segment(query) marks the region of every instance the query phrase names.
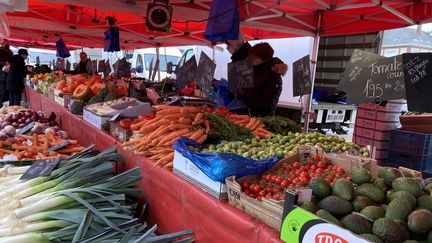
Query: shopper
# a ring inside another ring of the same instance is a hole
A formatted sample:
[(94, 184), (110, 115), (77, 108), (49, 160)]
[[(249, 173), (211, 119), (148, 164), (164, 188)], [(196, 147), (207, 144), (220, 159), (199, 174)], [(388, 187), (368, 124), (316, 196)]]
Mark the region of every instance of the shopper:
[(90, 62), (88, 58), (87, 53), (83, 52), (81, 52), (80, 55), (80, 61), (76, 67), (76, 68), (74, 71), (75, 74), (91, 74), (91, 72), (89, 69), (89, 64)]
[(287, 72), (287, 66), (279, 59), (273, 57), (274, 51), (272, 47), (267, 43), (260, 43), (250, 48), (249, 55), (254, 65), (254, 87), (240, 91), (239, 97), (245, 102), (249, 109), (250, 115), (260, 117), (267, 116), (274, 116), (282, 89), (282, 76)]
[(10, 70), (8, 74), (6, 83), (6, 87), (9, 93), (10, 98), (9, 99), (9, 106), (17, 105), (21, 105), (21, 96), (24, 90), (24, 80), (27, 73), (27, 69), (24, 61), (28, 58), (28, 53), (26, 49), (19, 49), (18, 54), (13, 56), (10, 60)]
[(10, 59), (13, 55), (13, 52), (10, 50), (9, 43), (5, 40), (0, 48), (0, 108), (2, 107), (4, 102), (10, 99), (7, 91), (6, 88), (6, 81), (8, 73), (10, 69), (10, 62), (9, 64)]

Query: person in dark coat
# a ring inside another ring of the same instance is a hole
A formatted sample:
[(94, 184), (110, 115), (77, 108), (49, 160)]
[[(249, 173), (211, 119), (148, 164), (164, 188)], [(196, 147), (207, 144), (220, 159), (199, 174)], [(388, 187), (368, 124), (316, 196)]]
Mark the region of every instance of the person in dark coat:
[(11, 64), (10, 70), (7, 77), (6, 86), (10, 96), (9, 103), (10, 106), (19, 105), (21, 104), (21, 97), (24, 90), (24, 80), (26, 76), (27, 72), (27, 67), (26, 69), (25, 61), (28, 57), (28, 53), (26, 49), (19, 49), (18, 54), (13, 56), (10, 60), (10, 66)]
[(89, 60), (87, 54), (85, 52), (81, 52), (80, 55), (80, 61), (76, 67), (76, 68), (73, 73), (76, 74), (91, 74), (89, 70), (88, 71), (89, 65)]
[(243, 39), (242, 35), (240, 34), (238, 39), (236, 40), (228, 40), (224, 43), (227, 45), (227, 50), (232, 54), (231, 58), (232, 62), (241, 61), (249, 57), (249, 50), (251, 46), (246, 40), (246, 43)]
[(243, 101), (247, 104), (250, 114), (255, 117), (274, 116), (282, 89), (282, 76), (287, 72), (287, 66), (279, 59), (273, 57), (274, 51), (272, 47), (267, 43), (260, 43), (250, 48), (249, 53), (254, 65), (254, 87), (246, 89), (242, 92), (241, 97)]
[(4, 72), (3, 69), (4, 66), (9, 65), (10, 58), (13, 56), (13, 52), (11, 51), (8, 43), (3, 43), (3, 45), (0, 49), (0, 109), (3, 105), (3, 101), (4, 102), (10, 99), (8, 93), (6, 89), (6, 81), (8, 72)]

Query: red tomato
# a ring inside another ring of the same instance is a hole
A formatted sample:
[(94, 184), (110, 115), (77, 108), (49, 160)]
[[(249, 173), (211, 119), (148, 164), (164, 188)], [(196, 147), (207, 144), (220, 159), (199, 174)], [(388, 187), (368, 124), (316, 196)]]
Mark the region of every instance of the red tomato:
[(259, 185), (255, 185), (252, 190), (253, 190), (254, 193), (259, 193), (262, 189)]
[(272, 175), (271, 177), (271, 181), (274, 182), (276, 181), (277, 176), (276, 175)]
[(283, 194), (279, 196), (278, 200), (283, 201), (285, 201), (286, 197), (285, 193), (283, 193)]
[(270, 193), (265, 196), (265, 197), (269, 199), (271, 199), (273, 197), (272, 194), (271, 195)]
[(289, 182), (287, 180), (284, 180), (281, 182), (281, 186), (286, 188), (288, 186)]
[(323, 174), (324, 170), (325, 169), (319, 168), (318, 167), (315, 171), (316, 174)]
[(317, 153), (315, 153), (313, 157), (314, 162), (315, 161), (319, 161), (320, 159), (320, 155)]
[(294, 162), (293, 167), (296, 168), (300, 168), (301, 166), (302, 165), (298, 162)]
[(315, 170), (317, 167), (318, 166), (314, 164), (310, 166), (311, 171), (312, 170)]
[(319, 162), (318, 163), (317, 167), (320, 168), (325, 168), (325, 163), (321, 161)]
[(272, 193), (275, 194), (276, 194), (282, 190), (280, 189), (284, 190), (282, 188), (276, 187), (274, 188), (273, 189)]
[(262, 196), (258, 196), (256, 199), (260, 201), (262, 201)]
[(345, 172), (343, 168), (341, 167), (337, 167), (336, 172), (339, 173), (344, 174)]
[(248, 189), (250, 187), (250, 183), (245, 181), (245, 182), (242, 183), (242, 188), (244, 189)]
[(244, 193), (247, 195), (248, 195), (252, 192), (248, 189), (247, 189), (243, 191), (245, 192)]
[(328, 165), (327, 168), (327, 170), (333, 170), (334, 166), (332, 165)]
[(278, 200), (279, 196), (277, 195), (273, 195), (272, 199), (277, 200)]
[(259, 197), (260, 195), (261, 197), (266, 195), (268, 193), (264, 190), (262, 190), (258, 193)]
[(353, 179), (352, 178), (352, 176), (347, 176), (349, 175), (343, 177), (346, 179), (349, 180)]
[(282, 178), (279, 176), (277, 176), (275, 180), (276, 185), (277, 184), (280, 184), (282, 182)]

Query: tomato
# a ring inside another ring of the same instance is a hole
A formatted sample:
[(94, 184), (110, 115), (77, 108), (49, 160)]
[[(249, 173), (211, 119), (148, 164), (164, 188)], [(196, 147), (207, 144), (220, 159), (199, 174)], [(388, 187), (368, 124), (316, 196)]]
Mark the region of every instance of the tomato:
[(276, 185), (277, 184), (280, 184), (282, 182), (282, 178), (279, 176), (277, 176), (275, 180)]
[(301, 166), (302, 165), (298, 162), (294, 162), (293, 167), (296, 168), (300, 168)]
[(320, 160), (320, 155), (317, 153), (315, 153), (313, 157), (313, 161), (317, 161), (316, 162)]
[(258, 194), (260, 196), (264, 196), (268, 193), (264, 190), (261, 190)]
[(251, 190), (247, 189), (243, 191), (246, 195), (249, 195), (251, 192)]
[(336, 172), (339, 173), (344, 174), (345, 172), (343, 168), (341, 167), (337, 167)]
[(288, 186), (289, 182), (287, 180), (283, 180), (280, 184), (281, 184), (281, 186), (286, 188)]
[(334, 169), (334, 166), (332, 165), (328, 165), (326, 169), (330, 171)]
[(252, 193), (249, 195), (249, 196), (253, 198), (256, 198), (257, 197), (256, 194)]
[(325, 163), (329, 162), (331, 161), (327, 158), (329, 157), (324, 156), (322, 159)]
[(262, 189), (259, 185), (255, 185), (252, 190), (254, 193), (259, 193)]
[(283, 201), (285, 201), (286, 197), (285, 193), (283, 193), (283, 194), (279, 196), (278, 200)]
[(277, 195), (273, 195), (272, 199), (277, 200), (278, 200), (279, 196)]
[(262, 201), (262, 196), (258, 196), (256, 199), (260, 201)]
[(284, 190), (282, 188), (276, 187), (274, 188), (273, 189), (272, 193), (275, 194), (276, 194), (282, 190), (280, 189)]
[(312, 170), (315, 170), (317, 167), (318, 166), (314, 164), (310, 166), (311, 171)]
[(323, 168), (317, 168), (315, 171), (316, 174), (323, 174), (324, 170)]
[(352, 179), (352, 176), (346, 175), (348, 176), (344, 176), (345, 179), (350, 180)]
[(265, 196), (265, 197), (269, 199), (271, 199), (273, 197), (272, 194), (271, 195), (270, 193)]
[(248, 189), (250, 187), (250, 183), (245, 181), (245, 182), (242, 183), (242, 188), (244, 189)]
[(271, 176), (271, 181), (274, 182), (275, 182), (275, 181), (277, 177), (278, 176), (275, 175)]
[(321, 161), (319, 162), (318, 163), (317, 167), (320, 168), (325, 168), (325, 163)]
[(288, 173), (289, 175), (291, 171), (290, 170), (290, 169), (285, 169), (284, 172), (284, 174), (288, 175)]

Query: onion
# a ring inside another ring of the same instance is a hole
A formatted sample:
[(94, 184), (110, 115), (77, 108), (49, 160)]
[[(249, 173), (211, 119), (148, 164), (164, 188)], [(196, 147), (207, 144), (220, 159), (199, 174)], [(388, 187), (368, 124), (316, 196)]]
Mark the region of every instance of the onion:
[(22, 123), (18, 125), (18, 129), (19, 127), (20, 129), (26, 126), (27, 125)]
[(18, 123), (17, 122), (13, 122), (11, 125), (14, 127), (17, 127), (18, 125)]
[(69, 137), (68, 138), (68, 133), (65, 131), (58, 131), (57, 134), (59, 136), (63, 139), (68, 139)]
[(15, 122), (19, 120), (19, 118), (17, 114), (15, 114), (11, 116), (11, 121)]
[(32, 122), (33, 121), (29, 118), (28, 118), (23, 122), (27, 124), (28, 124)]
[(7, 140), (8, 136), (7, 135), (4, 131), (0, 131), (0, 140), (4, 141)]
[(15, 127), (10, 125), (6, 126), (3, 130), (7, 135), (15, 135), (16, 131)]
[(35, 113), (30, 110), (26, 110), (28, 111), (25, 111), (25, 115), (28, 117), (32, 117), (34, 114)]
[(45, 129), (45, 134), (52, 133), (52, 134), (56, 134), (56, 132), (52, 127), (48, 127), (50, 128)]
[(9, 125), (11, 125), (11, 123), (6, 121), (5, 121), (1, 123), (1, 127), (2, 129)]

